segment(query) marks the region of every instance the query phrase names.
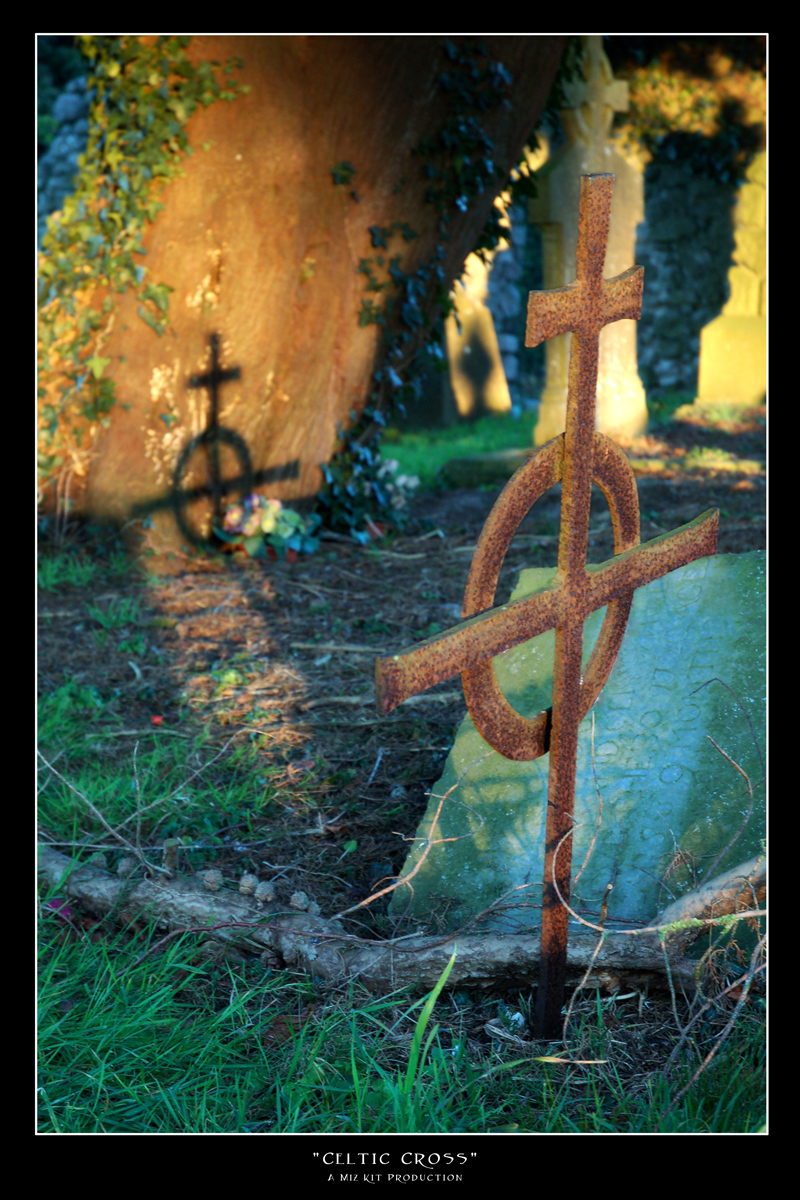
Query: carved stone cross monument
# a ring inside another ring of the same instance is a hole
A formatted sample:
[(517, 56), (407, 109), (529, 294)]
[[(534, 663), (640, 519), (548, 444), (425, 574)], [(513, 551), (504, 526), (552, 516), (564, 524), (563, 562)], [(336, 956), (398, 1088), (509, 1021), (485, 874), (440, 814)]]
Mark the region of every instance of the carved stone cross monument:
[[(624, 158), (610, 138), (613, 115), (628, 108), (628, 86), (625, 81), (615, 80), (599, 34), (582, 36), (585, 54), (582, 72), (565, 87), (566, 106), (560, 110), (566, 141), (537, 171), (537, 196), (528, 202), (528, 218), (541, 231), (544, 262), (544, 286), (549, 289), (567, 285), (574, 276), (579, 203), (579, 179), (586, 174), (614, 173), (615, 183), (606, 256), (607, 271), (612, 274), (623, 271), (634, 258), (637, 225), (644, 220), (643, 172)], [(614, 438), (635, 437), (644, 432), (648, 421), (645, 392), (637, 371), (636, 327), (632, 320), (622, 319), (604, 331), (600, 340), (595, 428)], [(564, 430), (568, 388), (570, 337), (568, 332), (550, 339), (546, 347), (546, 378), (534, 434), (534, 444), (539, 447)]]
[[(607, 437), (594, 431), (599, 335), (605, 324), (640, 317), (643, 269), (635, 266), (606, 282), (603, 275), (614, 175), (581, 176), (576, 280), (566, 287), (530, 294), (526, 340), (529, 347), (564, 332), (572, 332), (566, 430), (520, 468), (499, 497), (484, 526), (471, 567), (459, 625), (404, 652), (376, 661), (376, 697), (380, 712), (387, 713), (408, 697), (461, 673), (467, 706), (482, 737), (504, 757), (524, 761), (550, 753), (542, 923), (542, 949), (534, 1028), (536, 1038), (558, 1038), (565, 987), (573, 812), (578, 725), (593, 705), (608, 678), (623, 637), (634, 590), (695, 559), (716, 552), (718, 512), (712, 509), (670, 534), (639, 545), (638, 495), (632, 470), (622, 451)], [(503, 559), (516, 529), (539, 496), (559, 481), (562, 487), (558, 569), (551, 585), (523, 599), (492, 609)], [(552, 708), (528, 720), (511, 708), (497, 685), (491, 658), (549, 629), (556, 629)], [(616, 556), (595, 568), (586, 565), (592, 482), (600, 487), (610, 507)], [(608, 609), (594, 650), (582, 674), (583, 623), (590, 613), (606, 605)]]

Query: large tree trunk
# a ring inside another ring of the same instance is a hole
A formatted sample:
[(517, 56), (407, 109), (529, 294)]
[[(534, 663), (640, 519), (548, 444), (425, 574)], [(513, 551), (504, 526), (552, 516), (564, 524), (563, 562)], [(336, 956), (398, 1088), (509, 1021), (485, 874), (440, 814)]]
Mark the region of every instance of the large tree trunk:
[[(378, 256), (369, 229), (406, 223), (418, 236), (407, 242), (396, 230), (384, 254), (399, 255), (401, 269), (409, 273), (430, 260), (440, 239), (435, 205), (427, 201), (423, 158), (413, 152), (423, 139), (437, 136), (452, 112), (452, 95), (441, 88), (440, 77), (452, 67), (440, 38), (404, 36), (207, 36), (194, 37), (188, 51), (192, 61), (244, 59), (238, 79), (252, 90), (231, 102), (218, 101), (192, 115), (186, 130), (195, 152), (185, 163), (185, 175), (166, 186), (160, 198), (165, 206), (145, 235), (147, 279), (170, 286), (169, 328), (161, 339), (137, 315), (135, 294), (116, 297), (113, 328), (102, 349), (118, 392), (108, 428), (99, 432), (86, 475), (72, 481), (73, 510), (96, 520), (126, 521), (152, 512), (151, 546), (159, 550), (185, 543), (190, 530), (208, 532), (209, 498), (195, 499), (208, 483), (205, 447), (197, 439), (209, 422), (209, 392), (191, 380), (210, 370), (212, 334), (219, 334), (219, 368), (239, 373), (219, 388), (220, 471), (227, 476), (250, 473), (260, 491), (288, 500), (314, 496), (321, 483), (320, 466), (335, 450), (337, 424), (364, 407), (382, 347), (379, 326), (358, 324), (367, 278), (359, 269), (360, 260)], [(514, 165), (543, 108), (566, 40), (559, 36), (486, 38), (489, 54), (511, 72), (510, 108), (500, 105), (474, 114), (492, 141), (494, 161), (506, 171)], [(446, 284), (457, 278), (488, 217), (500, 180), (450, 221), (442, 266)], [(350, 186), (335, 183), (331, 170), (345, 161), (356, 169)]]

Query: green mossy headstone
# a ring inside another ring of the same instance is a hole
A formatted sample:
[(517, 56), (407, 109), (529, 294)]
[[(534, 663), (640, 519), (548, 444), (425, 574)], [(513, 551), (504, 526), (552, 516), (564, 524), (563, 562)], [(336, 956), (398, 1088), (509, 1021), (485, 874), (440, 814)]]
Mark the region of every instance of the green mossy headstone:
[[(596, 919), (607, 883), (614, 882), (608, 905), (609, 927), (649, 921), (673, 899), (758, 852), (765, 830), (763, 769), (756, 744), (764, 753), (766, 693), (765, 554), (757, 552), (701, 558), (636, 591), (622, 646), (607, 685), (579, 729), (571, 906), (588, 919)], [(443, 929), (455, 929), (504, 898), (480, 928), (529, 932), (539, 928), (549, 754), (531, 762), (512, 762), (491, 750), (466, 715), (402, 873), (407, 876), (423, 857), (440, 796), (445, 796), (434, 842), (410, 886), (396, 889), (390, 912)], [(528, 717), (551, 704), (554, 637), (552, 630), (495, 658), (497, 679), (512, 706)], [(549, 583), (555, 569), (524, 570), (511, 599), (518, 599)], [(753, 790), (753, 812), (733, 847), (718, 859), (746, 818), (749, 801), (746, 780), (709, 740), (709, 736), (748, 774)], [(589, 658), (605, 609), (592, 614), (584, 626), (584, 662)]]

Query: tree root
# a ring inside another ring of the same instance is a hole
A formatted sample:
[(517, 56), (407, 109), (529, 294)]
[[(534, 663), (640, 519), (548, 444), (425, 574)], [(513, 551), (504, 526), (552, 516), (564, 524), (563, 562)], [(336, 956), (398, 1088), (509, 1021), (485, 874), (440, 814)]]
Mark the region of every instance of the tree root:
[[(357, 978), (371, 992), (382, 994), (404, 986), (423, 993), (434, 986), (455, 949), (457, 955), (447, 986), (477, 989), (528, 987), (537, 980), (540, 953), (539, 934), (506, 934), (472, 931), (438, 937), (412, 936), (385, 941), (370, 941), (346, 934), (340, 923), (307, 913), (292, 912), (276, 902), (261, 903), (254, 897), (223, 889), (211, 891), (197, 878), (122, 879), (94, 863), (81, 865), (44, 844), (39, 847), (39, 874), (48, 885), (95, 914), (114, 914), (119, 922), (150, 920), (166, 934), (185, 930), (205, 934), (223, 947), (270, 954), (286, 967), (328, 982)], [(663, 944), (654, 926), (637, 932), (603, 929), (603, 943), (597, 951), (598, 935), (592, 928), (570, 931), (567, 985), (577, 986), (591, 963), (591, 974), (584, 984), (614, 991), (621, 987), (666, 987), (667, 962), (673, 983), (693, 992), (696, 963), (682, 957), (691, 941), (701, 934), (709, 922), (745, 907), (753, 917), (753, 900), (762, 901), (766, 891), (764, 859), (754, 859), (670, 905), (659, 920), (659, 927), (692, 917), (692, 927), (665, 932)]]

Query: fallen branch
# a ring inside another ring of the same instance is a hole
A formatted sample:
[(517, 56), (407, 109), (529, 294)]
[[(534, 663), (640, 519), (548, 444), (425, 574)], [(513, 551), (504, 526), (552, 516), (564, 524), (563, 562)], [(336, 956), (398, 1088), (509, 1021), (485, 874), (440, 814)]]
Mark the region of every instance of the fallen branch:
[[(304, 712), (321, 706), (366, 706), (375, 704), (374, 692), (355, 696), (330, 696), (310, 701), (299, 705), (299, 711)], [(428, 693), (408, 698), (405, 702), (405, 707), (430, 703), (443, 703), (461, 699), (463, 695), (461, 691), (456, 692), (451, 691), (439, 693)]]
[(684, 922), (718, 919), (763, 905), (766, 899), (767, 879), (766, 853), (763, 853), (707, 882), (689, 894), (674, 901), (659, 916), (658, 923), (661, 928), (667, 927), (664, 940), (669, 953), (682, 954), (703, 929), (694, 926), (685, 926)]
[[(357, 978), (370, 990), (381, 994), (406, 985), (416, 991), (428, 991), (435, 985), (455, 948), (458, 956), (447, 985), (480, 989), (527, 986), (537, 978), (540, 952), (539, 934), (456, 933), (442, 937), (411, 936), (383, 942), (369, 941), (345, 933), (339, 923), (305, 913), (289, 912), (277, 902), (260, 903), (255, 897), (224, 890), (210, 891), (196, 878), (121, 879), (95, 864), (81, 865), (48, 846), (39, 845), (39, 873), (48, 886), (96, 914), (116, 913), (121, 920), (152, 920), (160, 931), (203, 930), (209, 938), (239, 949), (268, 951), (288, 967), (328, 981)], [(658, 986), (664, 983), (664, 959), (660, 941), (605, 929), (601, 948), (592, 932), (581, 930), (570, 933), (568, 968), (570, 985), (576, 985), (591, 963), (593, 981), (605, 989), (616, 990), (623, 981), (632, 986)], [(742, 868), (723, 877), (723, 899), (711, 884), (679, 902), (692, 917), (701, 911), (718, 914), (727, 894), (740, 896), (750, 873)], [(682, 958), (683, 939), (670, 940), (669, 967), (689, 992), (694, 988), (695, 963)], [(689, 939), (703, 930), (692, 929)], [(707, 907), (701, 909), (701, 894)]]
[(321, 651), (326, 652), (345, 652), (375, 656), (383, 652), (379, 647), (358, 644), (317, 643), (299, 642), (290, 642), (290, 649)]

